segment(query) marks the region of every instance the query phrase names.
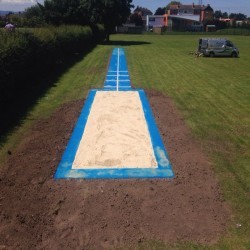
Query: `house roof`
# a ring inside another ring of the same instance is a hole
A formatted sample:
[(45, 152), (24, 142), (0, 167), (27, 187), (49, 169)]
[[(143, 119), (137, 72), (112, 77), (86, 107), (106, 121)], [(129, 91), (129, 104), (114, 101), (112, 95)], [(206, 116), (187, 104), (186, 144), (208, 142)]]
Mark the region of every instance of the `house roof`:
[(207, 6), (201, 5), (185, 4), (182, 4), (178, 5), (170, 5), (170, 10), (180, 9), (181, 10), (188, 10), (193, 9), (206, 10), (213, 11), (213, 10), (209, 4)]
[(202, 9), (202, 5), (180, 5), (180, 9)]
[(208, 5), (202, 9), (205, 11), (213, 11), (213, 7), (212, 9), (211, 7), (208, 3)]
[(189, 5), (181, 4), (179, 5), (170, 5), (170, 8), (171, 10), (176, 9), (201, 9), (204, 7), (201, 5), (195, 5), (191, 4)]
[(170, 7), (168, 8), (173, 9), (179, 9), (179, 5), (170, 5)]

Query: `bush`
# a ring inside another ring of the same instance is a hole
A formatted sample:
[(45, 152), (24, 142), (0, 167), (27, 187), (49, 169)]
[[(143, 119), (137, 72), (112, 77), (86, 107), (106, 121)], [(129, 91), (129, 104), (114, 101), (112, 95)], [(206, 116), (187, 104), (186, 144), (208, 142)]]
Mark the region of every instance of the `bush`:
[(95, 41), (96, 42), (98, 43), (103, 41), (105, 38), (106, 33), (103, 25), (99, 24), (95, 25), (94, 25), (90, 28), (92, 28), (93, 34)]
[(26, 85), (32, 84), (29, 78), (31, 78), (42, 72), (50, 69), (59, 62), (70, 57), (76, 53), (87, 51), (93, 46), (96, 41), (101, 39), (102, 35), (102, 27), (98, 26), (93, 32), (90, 27), (76, 26), (62, 26), (58, 27), (54, 27), (30, 29), (18, 29), (14, 32), (8, 32), (1, 28), (0, 30), (0, 100), (4, 102), (10, 99), (14, 92), (16, 93)]
[(244, 35), (249, 36), (250, 34), (250, 29), (248, 28), (229, 28), (227, 29), (219, 30), (218, 29), (217, 34), (224, 35)]

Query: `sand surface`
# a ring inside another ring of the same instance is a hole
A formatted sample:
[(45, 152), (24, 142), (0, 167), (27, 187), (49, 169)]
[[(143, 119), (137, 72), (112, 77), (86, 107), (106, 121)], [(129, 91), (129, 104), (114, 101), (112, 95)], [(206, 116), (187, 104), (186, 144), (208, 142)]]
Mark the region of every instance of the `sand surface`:
[(148, 129), (144, 115), (140, 98), (138, 92), (134, 91), (97, 91), (86, 125), (72, 168), (77, 169), (106, 168), (148, 168), (157, 167), (157, 163), (154, 154)]

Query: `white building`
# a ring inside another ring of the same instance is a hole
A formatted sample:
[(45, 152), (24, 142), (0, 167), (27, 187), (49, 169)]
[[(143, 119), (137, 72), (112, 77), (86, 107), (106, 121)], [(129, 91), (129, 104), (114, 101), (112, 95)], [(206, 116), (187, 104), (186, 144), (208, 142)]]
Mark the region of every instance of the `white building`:
[(147, 15), (146, 20), (146, 26), (148, 29), (151, 28), (157, 27), (161, 27), (165, 26), (166, 18), (166, 16), (160, 15)]

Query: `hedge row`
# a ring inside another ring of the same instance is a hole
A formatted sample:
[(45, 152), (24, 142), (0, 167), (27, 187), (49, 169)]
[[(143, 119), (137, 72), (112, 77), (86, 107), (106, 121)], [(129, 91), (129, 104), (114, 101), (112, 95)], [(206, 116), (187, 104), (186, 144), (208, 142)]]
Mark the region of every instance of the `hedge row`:
[(104, 39), (104, 30), (102, 26), (97, 26), (91, 29), (90, 27), (74, 26), (61, 26), (59, 27), (54, 27), (30, 29), (19, 29), (14, 32), (8, 32), (4, 29), (0, 30), (0, 105), (9, 100), (13, 94), (26, 85), (31, 84), (30, 78), (31, 78), (49, 70), (62, 61), (72, 56), (76, 53), (88, 51), (95, 44), (99, 41)]
[(222, 29), (217, 31), (217, 34), (224, 35), (238, 35), (249, 36), (250, 34), (250, 25), (249, 28), (234, 28)]
[(166, 31), (162, 32), (162, 35), (203, 35), (201, 36), (208, 35), (236, 35), (249, 36), (250, 34), (250, 29), (248, 28), (227, 28), (225, 29), (221, 29), (214, 32), (199, 32), (181, 31), (174, 31), (170, 32)]

